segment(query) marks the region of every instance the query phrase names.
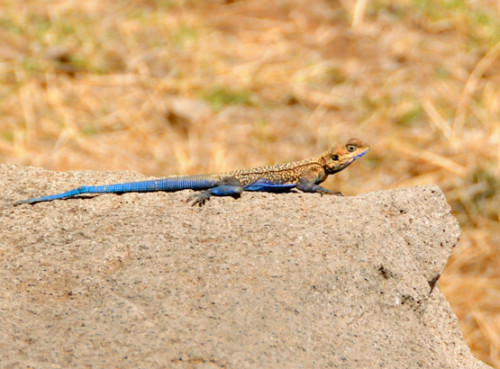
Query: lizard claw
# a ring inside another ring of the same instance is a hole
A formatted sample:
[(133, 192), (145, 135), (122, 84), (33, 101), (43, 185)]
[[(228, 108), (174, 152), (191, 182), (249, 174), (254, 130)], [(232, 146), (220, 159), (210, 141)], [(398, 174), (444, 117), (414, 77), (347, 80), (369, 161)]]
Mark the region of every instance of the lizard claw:
[(199, 193), (196, 193), (188, 197), (187, 202), (191, 202), (191, 206), (193, 206), (197, 205), (201, 207), (205, 204), (205, 202), (209, 200), (211, 195), (209, 191), (203, 191)]
[(321, 192), (319, 193), (321, 196), (326, 195), (340, 196), (344, 197), (345, 196), (341, 193), (343, 192), (337, 191), (329, 191), (327, 192)]
[(344, 195), (339, 191), (331, 191), (329, 192), (320, 192), (321, 195), (325, 194), (328, 195), (340, 196), (343, 197)]

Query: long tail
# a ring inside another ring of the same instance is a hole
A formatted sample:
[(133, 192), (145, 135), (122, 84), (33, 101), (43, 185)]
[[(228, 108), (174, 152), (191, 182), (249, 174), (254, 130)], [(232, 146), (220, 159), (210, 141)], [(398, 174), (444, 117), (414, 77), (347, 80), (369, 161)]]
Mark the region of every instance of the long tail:
[(14, 206), (25, 204), (31, 204), (69, 198), (84, 194), (118, 193), (119, 194), (130, 192), (143, 192), (166, 191), (175, 191), (187, 189), (202, 190), (211, 188), (217, 186), (218, 182), (217, 179), (211, 178), (204, 176), (187, 176), (183, 177), (176, 177), (145, 181), (95, 186), (84, 186), (73, 189), (63, 193), (56, 194), (40, 197), (26, 199), (16, 202)]

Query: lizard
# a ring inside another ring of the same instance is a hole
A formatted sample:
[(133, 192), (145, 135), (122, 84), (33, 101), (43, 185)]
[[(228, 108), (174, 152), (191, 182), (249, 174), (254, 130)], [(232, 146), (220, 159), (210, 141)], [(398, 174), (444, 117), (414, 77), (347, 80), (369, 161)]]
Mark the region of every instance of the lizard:
[(342, 195), (338, 192), (332, 191), (319, 185), (331, 175), (343, 170), (356, 160), (366, 154), (370, 149), (369, 145), (355, 138), (348, 140), (345, 144), (335, 146), (318, 157), (294, 162), (212, 174), (184, 176), (176, 176), (153, 180), (95, 186), (83, 186), (61, 193), (18, 201), (13, 205), (31, 204), (75, 197), (84, 194), (93, 194), (112, 193), (119, 194), (131, 192), (175, 191), (188, 189), (201, 191), (189, 197), (187, 201), (192, 201), (192, 205), (202, 206), (212, 196), (230, 196), (237, 198), (245, 191), (286, 192), (294, 188), (307, 193), (333, 194)]

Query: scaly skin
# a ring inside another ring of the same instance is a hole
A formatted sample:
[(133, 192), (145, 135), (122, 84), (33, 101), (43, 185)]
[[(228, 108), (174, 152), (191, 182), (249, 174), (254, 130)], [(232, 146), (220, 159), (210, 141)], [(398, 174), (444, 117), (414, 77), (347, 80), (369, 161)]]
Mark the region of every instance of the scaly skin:
[(350, 139), (346, 144), (337, 146), (324, 153), (318, 158), (304, 160), (295, 162), (255, 168), (245, 169), (224, 173), (218, 175), (219, 179), (230, 178), (238, 179), (243, 186), (253, 183), (263, 178), (267, 179), (276, 184), (295, 184), (302, 179), (318, 184), (326, 180), (328, 175), (336, 173), (344, 169), (357, 159), (365, 154), (369, 151), (369, 146), (360, 140), (354, 139)]
[(13, 205), (30, 204), (74, 197), (83, 194), (112, 193), (162, 191), (176, 191), (186, 189), (203, 190), (190, 197), (193, 203), (201, 206), (213, 195), (239, 197), (243, 191), (253, 191), (284, 192), (296, 188), (304, 192), (316, 192), (328, 194), (340, 194), (319, 186), (328, 176), (344, 169), (357, 159), (369, 152), (369, 145), (357, 139), (351, 139), (345, 144), (334, 147), (317, 158), (282, 164), (239, 170), (217, 174), (174, 177), (168, 177), (163, 179), (99, 186), (84, 186), (59, 194), (18, 201)]

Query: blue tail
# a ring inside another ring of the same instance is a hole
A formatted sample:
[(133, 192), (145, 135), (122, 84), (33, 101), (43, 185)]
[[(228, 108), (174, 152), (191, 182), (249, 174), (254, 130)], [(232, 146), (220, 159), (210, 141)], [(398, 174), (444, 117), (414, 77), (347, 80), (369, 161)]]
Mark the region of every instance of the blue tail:
[(188, 176), (184, 177), (174, 177), (155, 180), (95, 186), (84, 186), (73, 189), (63, 193), (28, 199), (19, 201), (14, 204), (15, 206), (23, 204), (31, 204), (69, 198), (84, 194), (118, 193), (117, 194), (132, 192), (143, 192), (166, 191), (174, 191), (187, 189), (202, 190), (212, 188), (218, 185), (218, 181), (204, 176)]

